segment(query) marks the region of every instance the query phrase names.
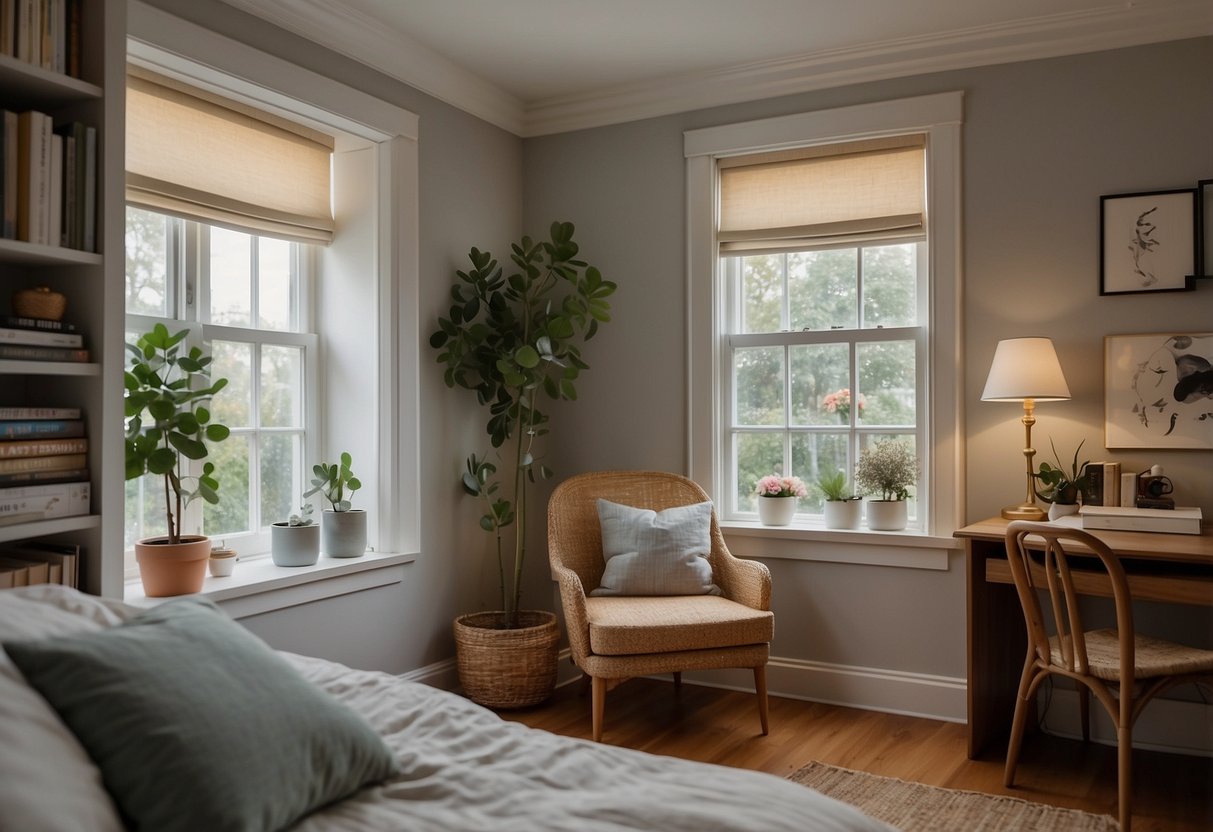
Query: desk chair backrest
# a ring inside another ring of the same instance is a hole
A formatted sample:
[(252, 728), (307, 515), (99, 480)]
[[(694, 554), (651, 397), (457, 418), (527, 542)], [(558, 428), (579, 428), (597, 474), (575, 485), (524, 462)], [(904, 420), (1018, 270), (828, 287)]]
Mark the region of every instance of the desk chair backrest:
[[(1132, 685), (1134, 677), (1134, 629), (1130, 591), (1123, 566), (1107, 545), (1087, 532), (1043, 523), (1017, 521), (1009, 524), (1006, 534), (1006, 548), (1013, 578), (1025, 617), (1029, 642), (1039, 661), (1057, 666), (1073, 674), (1086, 675), (1090, 674), (1090, 663), (1076, 588), (1076, 581), (1109, 581), (1115, 606), (1121, 683)], [(1039, 591), (1043, 591), (1048, 600), (1056, 634), (1057, 652), (1050, 642)], [(1081, 561), (1077, 570), (1071, 568), (1072, 557)]]

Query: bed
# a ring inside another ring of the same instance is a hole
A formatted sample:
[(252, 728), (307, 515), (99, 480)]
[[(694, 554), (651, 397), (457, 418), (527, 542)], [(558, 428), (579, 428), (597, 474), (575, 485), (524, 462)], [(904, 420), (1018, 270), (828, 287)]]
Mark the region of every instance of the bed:
[[(851, 807), (772, 775), (681, 760), (564, 737), (509, 722), (459, 696), (382, 673), (356, 670), (316, 658), (277, 653), (298, 675), (368, 723), (395, 761), (391, 776), (292, 821), (289, 828), (303, 832), (326, 830), (520, 830), (765, 830), (888, 830)], [(0, 657), (0, 742), (0, 829), (27, 832), (72, 829), (117, 830), (131, 817), (109, 798), (110, 783), (63, 720), (17, 667), (17, 649), (95, 637), (111, 628), (127, 627), (140, 610), (55, 585), (0, 591), (0, 641), (7, 649)], [(230, 825), (232, 829), (274, 828), (255, 819)], [(140, 773), (144, 783), (155, 780), (156, 770)]]

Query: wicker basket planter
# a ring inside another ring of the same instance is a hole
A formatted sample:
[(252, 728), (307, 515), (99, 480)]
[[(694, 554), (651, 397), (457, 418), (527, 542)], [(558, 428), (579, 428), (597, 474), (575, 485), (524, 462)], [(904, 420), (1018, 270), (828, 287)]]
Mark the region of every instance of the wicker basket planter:
[(475, 613), (458, 617), (454, 623), (458, 671), (464, 694), (473, 701), (490, 708), (503, 709), (520, 708), (540, 703), (550, 696), (556, 684), (559, 632), (556, 617), (552, 612), (525, 610), (518, 612), (519, 628), (502, 629), (504, 614), (500, 612)]

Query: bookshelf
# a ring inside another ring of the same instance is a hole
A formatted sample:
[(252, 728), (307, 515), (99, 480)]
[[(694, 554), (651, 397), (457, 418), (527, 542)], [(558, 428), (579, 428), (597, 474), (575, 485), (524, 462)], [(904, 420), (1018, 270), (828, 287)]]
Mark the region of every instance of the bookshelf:
[(16, 112), (35, 110), (52, 116), (55, 126), (76, 120), (97, 129), (96, 252), (89, 252), (10, 239), (0, 239), (0, 314), (7, 315), (12, 292), (43, 284), (68, 296), (66, 319), (76, 325), (91, 353), (89, 363), (0, 360), (0, 407), (80, 407), (87, 424), (91, 509), (88, 515), (0, 526), (0, 542), (15, 543), (28, 539), (81, 545), (80, 588), (98, 594), (121, 598), (123, 578), (124, 467), (122, 433), (123, 300), (124, 286), (124, 139), (126, 3), (84, 2), (80, 28), (80, 78), (74, 78), (0, 54), (0, 108)]

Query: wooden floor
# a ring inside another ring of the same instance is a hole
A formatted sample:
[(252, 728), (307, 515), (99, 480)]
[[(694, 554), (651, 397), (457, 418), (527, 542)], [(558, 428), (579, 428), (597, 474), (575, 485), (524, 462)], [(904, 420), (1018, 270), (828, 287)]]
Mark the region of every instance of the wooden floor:
[[(996, 754), (975, 762), (966, 758), (966, 726), (774, 697), (770, 701), (770, 736), (762, 737), (753, 695), (686, 684), (677, 692), (672, 683), (636, 678), (615, 689), (607, 697), (604, 742), (659, 754), (786, 775), (812, 760), (933, 785), (1020, 797), (1048, 804), (1114, 815), (1116, 810), (1116, 754), (1113, 748), (1037, 734), (1027, 737), (1013, 790), (1002, 787), (1003, 759)], [(1134, 832), (1205, 832), (1213, 829), (1213, 759), (1139, 751), (1134, 754)], [(590, 738), (590, 701), (576, 682), (559, 689), (549, 702), (535, 708), (501, 714), (505, 718), (563, 735)]]

